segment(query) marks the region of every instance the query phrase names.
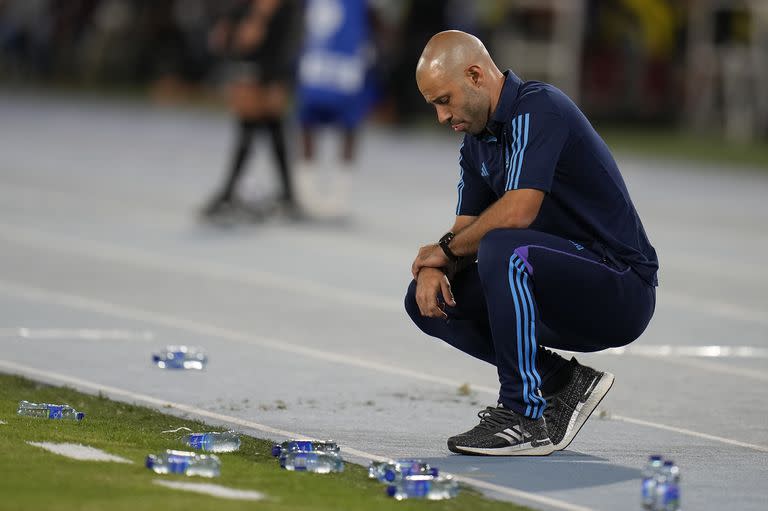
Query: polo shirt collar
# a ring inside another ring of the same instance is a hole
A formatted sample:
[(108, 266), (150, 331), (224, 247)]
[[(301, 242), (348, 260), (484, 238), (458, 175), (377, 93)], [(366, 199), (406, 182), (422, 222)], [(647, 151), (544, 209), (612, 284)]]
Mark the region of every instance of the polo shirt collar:
[(487, 141), (490, 139), (495, 139), (499, 137), (503, 127), (507, 123), (511, 116), (513, 106), (517, 99), (519, 94), (519, 89), (523, 81), (509, 69), (504, 72), (505, 80), (497, 105), (488, 122), (484, 130), (477, 136), (480, 140)]

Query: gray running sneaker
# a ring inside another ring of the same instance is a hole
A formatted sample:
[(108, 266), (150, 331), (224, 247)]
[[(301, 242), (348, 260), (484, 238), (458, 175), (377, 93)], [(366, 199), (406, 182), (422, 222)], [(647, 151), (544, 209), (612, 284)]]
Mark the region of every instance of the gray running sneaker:
[(527, 418), (511, 410), (505, 409), (500, 405), (496, 407), (488, 407), (477, 414), (481, 422), (469, 431), (449, 438), (447, 442), (449, 450), (456, 453), (478, 455), (498, 455), (545, 456), (554, 451), (554, 446), (548, 435), (544, 418), (536, 419)]
[(586, 366), (580, 365), (573, 357), (570, 362), (574, 365), (572, 378), (566, 386), (559, 392), (550, 396), (545, 396), (547, 403), (544, 413), (549, 434), (555, 450), (563, 450), (570, 444), (583, 425), (611, 388), (615, 378), (613, 374), (606, 372), (600, 372)]

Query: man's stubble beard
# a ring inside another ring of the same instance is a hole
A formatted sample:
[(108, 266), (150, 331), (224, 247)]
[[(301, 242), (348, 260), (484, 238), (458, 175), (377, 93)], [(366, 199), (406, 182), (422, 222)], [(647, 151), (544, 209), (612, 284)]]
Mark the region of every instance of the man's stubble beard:
[(483, 131), (487, 122), (488, 110), (488, 106), (484, 96), (478, 91), (466, 85), (465, 84), (464, 89), (466, 100), (466, 105), (464, 109), (465, 119), (470, 120), (472, 123), (468, 131), (472, 134), (477, 134)]

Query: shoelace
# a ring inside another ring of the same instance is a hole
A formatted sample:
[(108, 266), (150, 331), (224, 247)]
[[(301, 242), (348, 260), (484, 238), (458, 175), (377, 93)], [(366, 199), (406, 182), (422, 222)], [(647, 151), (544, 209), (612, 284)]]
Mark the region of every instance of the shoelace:
[(500, 427), (509, 425), (510, 423), (521, 424), (520, 416), (510, 410), (507, 410), (502, 408), (489, 406), (485, 409), (480, 411), (477, 415), (480, 419), (480, 423), (477, 427), (490, 430), (496, 429)]

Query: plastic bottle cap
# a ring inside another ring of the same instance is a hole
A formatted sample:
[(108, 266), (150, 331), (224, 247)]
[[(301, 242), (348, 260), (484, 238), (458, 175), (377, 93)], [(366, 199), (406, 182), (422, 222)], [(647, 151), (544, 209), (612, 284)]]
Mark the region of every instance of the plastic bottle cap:
[(145, 462), (145, 466), (150, 469), (152, 469), (154, 465), (154, 458), (152, 455), (148, 455), (146, 458)]
[(272, 448), (271, 453), (273, 457), (278, 457), (280, 454), (282, 450), (282, 448), (281, 446), (276, 444)]
[(83, 412), (77, 412), (76, 417), (77, 420), (79, 421), (83, 419), (85, 415)]
[(386, 494), (391, 497), (392, 497), (395, 495), (396, 491), (396, 487), (393, 485), (388, 485), (386, 489)]

